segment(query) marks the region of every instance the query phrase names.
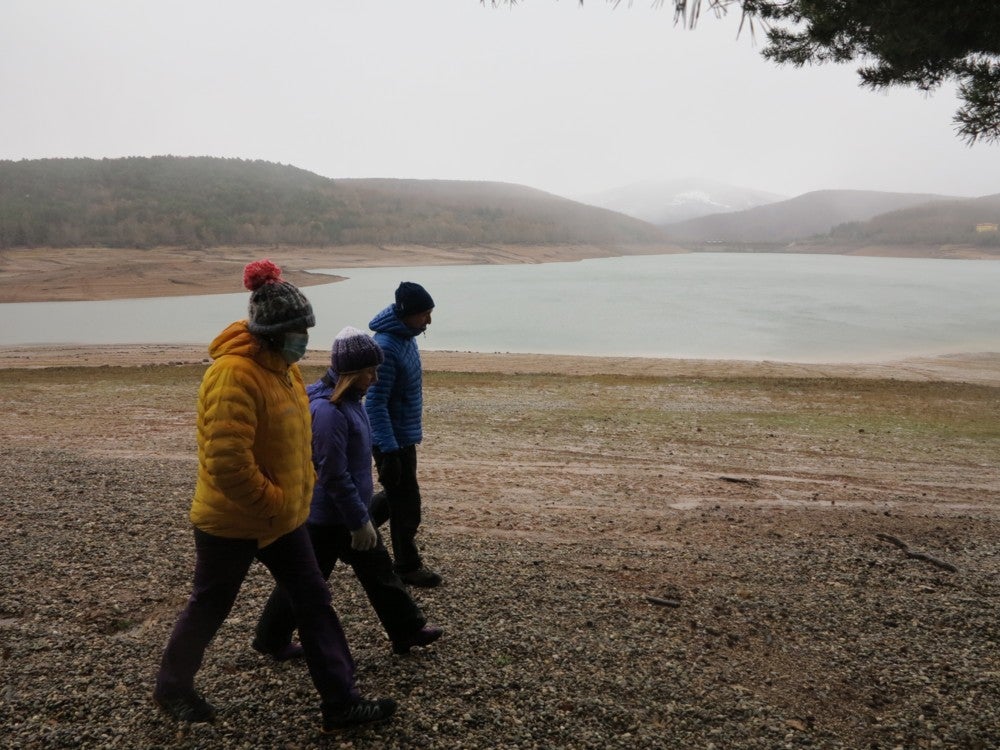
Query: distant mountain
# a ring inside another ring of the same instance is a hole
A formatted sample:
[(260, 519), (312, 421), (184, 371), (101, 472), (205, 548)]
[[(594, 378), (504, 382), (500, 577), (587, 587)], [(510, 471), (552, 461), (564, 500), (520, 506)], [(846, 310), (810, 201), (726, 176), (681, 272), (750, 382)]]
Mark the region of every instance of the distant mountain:
[(522, 186), (501, 183), (373, 179), (333, 180), (290, 166), (265, 162), (203, 157), (164, 157), (149, 158), (0, 161), (0, 248), (27, 246), (70, 247), (211, 247), (225, 245), (274, 245), (312, 246), (409, 243), (602, 244), (626, 245), (665, 244), (659, 228), (634, 218)]
[(678, 242), (770, 243), (786, 243), (828, 233), (835, 226), (849, 222), (863, 222), (883, 213), (930, 203), (955, 199), (940, 195), (848, 190), (826, 190), (807, 193), (791, 199), (732, 213), (711, 215), (664, 226), (664, 231), (671, 240)]
[(576, 197), (581, 202), (619, 212), (658, 225), (664, 225), (711, 214), (738, 211), (783, 200), (788, 197), (762, 191), (743, 188), (703, 179), (689, 178), (670, 181), (644, 181), (602, 192)]

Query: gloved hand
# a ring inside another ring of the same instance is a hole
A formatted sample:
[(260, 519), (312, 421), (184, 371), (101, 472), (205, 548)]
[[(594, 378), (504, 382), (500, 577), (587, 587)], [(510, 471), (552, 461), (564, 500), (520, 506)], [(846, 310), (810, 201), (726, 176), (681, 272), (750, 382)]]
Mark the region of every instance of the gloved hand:
[(402, 471), (402, 460), (399, 452), (382, 453), (377, 465), (379, 480), (383, 485), (388, 487), (397, 485), (401, 479)]
[(368, 551), (375, 548), (377, 541), (377, 535), (371, 521), (367, 521), (364, 526), (358, 529), (350, 531), (351, 537), (351, 549), (358, 551)]

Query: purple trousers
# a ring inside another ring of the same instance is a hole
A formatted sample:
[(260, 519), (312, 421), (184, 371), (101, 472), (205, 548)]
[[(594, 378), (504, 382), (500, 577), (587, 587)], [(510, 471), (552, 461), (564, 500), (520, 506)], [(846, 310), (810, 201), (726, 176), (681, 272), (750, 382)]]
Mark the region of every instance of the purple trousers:
[(359, 696), (355, 681), (355, 665), (337, 614), (333, 608), (327, 583), (319, 568), (307, 530), (303, 525), (264, 548), (258, 549), (256, 540), (222, 538), (194, 529), (196, 560), (192, 594), (177, 621), (164, 651), (156, 680), (155, 693), (162, 697), (190, 694), (194, 689), (194, 677), (201, 665), (205, 651), (230, 611), (251, 564), (256, 559), (263, 563), (290, 599), (309, 671), (323, 705), (335, 707), (356, 701)]

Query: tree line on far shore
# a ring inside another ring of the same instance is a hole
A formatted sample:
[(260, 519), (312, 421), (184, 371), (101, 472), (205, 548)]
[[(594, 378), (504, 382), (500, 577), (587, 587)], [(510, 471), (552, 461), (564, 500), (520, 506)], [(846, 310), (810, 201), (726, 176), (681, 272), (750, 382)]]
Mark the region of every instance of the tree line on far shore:
[(889, 212), (875, 217), (866, 222), (848, 222), (834, 227), (827, 237), (818, 240), (830, 243), (856, 242), (875, 245), (968, 245), (986, 248), (1000, 248), (1000, 194), (978, 198), (941, 201), (918, 207)]
[[(25, 247), (202, 248), (225, 246), (287, 246), (310, 247), (403, 244), (452, 245), (516, 245), (578, 244), (622, 246), (687, 244), (674, 227), (659, 227), (619, 213), (590, 206), (527, 187), (500, 183), (432, 180), (330, 179), (287, 165), (236, 159), (167, 156), (147, 158), (0, 161), (0, 249)], [(794, 214), (775, 216), (765, 232), (758, 227), (731, 228), (726, 241), (766, 241), (781, 247), (794, 240), (801, 253), (806, 245), (874, 244), (889, 245), (968, 245), (1000, 249), (1000, 231), (976, 231), (985, 223), (1000, 223), (1000, 194), (973, 199), (941, 200), (879, 215), (869, 220), (834, 224), (828, 232), (795, 231)]]
[(114, 247), (147, 248), (159, 246), (198, 248), (226, 245), (264, 245), (321, 246), (355, 244), (421, 243), (426, 244), (471, 243), (545, 244), (557, 243), (663, 243), (660, 229), (641, 221), (522, 186), (481, 182), (361, 179), (333, 180), (287, 165), (237, 159), (163, 156), (114, 159), (57, 159), (0, 161), (0, 248), (29, 247)]

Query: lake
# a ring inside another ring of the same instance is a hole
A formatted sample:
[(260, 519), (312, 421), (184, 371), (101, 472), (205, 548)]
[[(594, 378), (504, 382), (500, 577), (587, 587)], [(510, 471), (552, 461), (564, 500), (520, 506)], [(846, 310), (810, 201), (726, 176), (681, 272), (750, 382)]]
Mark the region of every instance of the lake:
[[(568, 263), (521, 265), (323, 269), (350, 278), (345, 282), (304, 288), (316, 311), (318, 326), (312, 331), (311, 348), (324, 349), (344, 324), (365, 328), (373, 315), (392, 301), (392, 292), (402, 279), (422, 283), (436, 300), (434, 323), (419, 341), (422, 349), (485, 352), (509, 352), (813, 362), (874, 361), (913, 356), (1000, 350), (1000, 263), (987, 261), (880, 258), (815, 255), (710, 253), (610, 258)], [(112, 301), (0, 304), (0, 345), (58, 344), (207, 343), (228, 323), (245, 316), (248, 293)]]

